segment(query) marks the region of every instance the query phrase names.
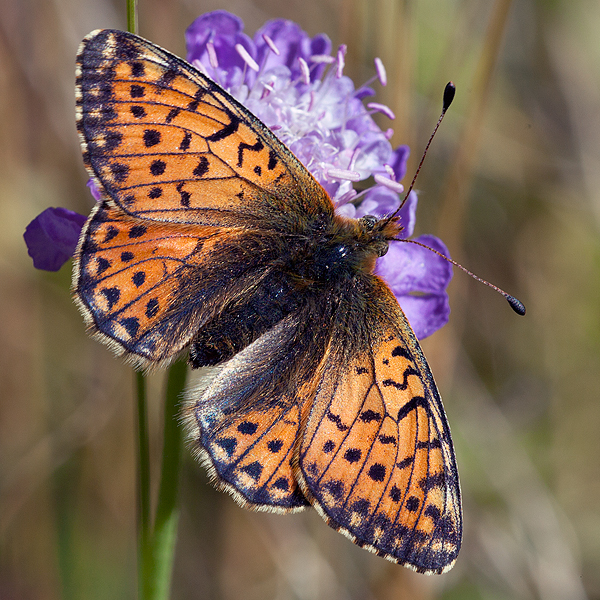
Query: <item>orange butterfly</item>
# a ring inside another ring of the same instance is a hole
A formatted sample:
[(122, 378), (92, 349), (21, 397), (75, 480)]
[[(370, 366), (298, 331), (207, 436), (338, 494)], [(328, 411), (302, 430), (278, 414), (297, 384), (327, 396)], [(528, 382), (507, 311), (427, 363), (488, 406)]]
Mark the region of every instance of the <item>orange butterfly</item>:
[(185, 414), (195, 450), (220, 488), (227, 490), (241, 505), (261, 510), (293, 512), (312, 504), (328, 524), (362, 547), (422, 573), (441, 573), (453, 567), (460, 547), (462, 523), (458, 476), (449, 428), (435, 382), (413, 332), (390, 289), (372, 270), (401, 228), (396, 218), (363, 217), (357, 220), (337, 216), (328, 194), (272, 132), (220, 87), (183, 60), (130, 33), (106, 30), (92, 32), (82, 43), (77, 62), (77, 121), (86, 167), (103, 195), (84, 227), (76, 254), (73, 282), (75, 298), (93, 335), (141, 367), (170, 362), (187, 347), (192, 368), (213, 366), (200, 388), (188, 390)]

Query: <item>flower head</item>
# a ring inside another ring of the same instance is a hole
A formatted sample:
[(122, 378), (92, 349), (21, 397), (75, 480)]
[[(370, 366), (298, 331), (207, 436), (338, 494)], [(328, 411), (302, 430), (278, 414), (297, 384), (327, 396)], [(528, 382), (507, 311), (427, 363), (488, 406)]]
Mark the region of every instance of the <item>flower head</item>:
[[(243, 32), (243, 21), (226, 11), (216, 11), (199, 17), (191, 24), (186, 33), (188, 60), (227, 90), (266, 124), (297, 157), (329, 193), (340, 215), (357, 218), (369, 214), (381, 217), (392, 213), (400, 206), (401, 182), (405, 174), (409, 148), (401, 145), (394, 150), (390, 144), (391, 130), (382, 131), (371, 116), (376, 111), (393, 118), (392, 110), (373, 101), (365, 106), (363, 99), (376, 93), (368, 84), (356, 89), (351, 79), (343, 75), (345, 49), (343, 45), (332, 57), (330, 40), (326, 35), (309, 36), (293, 22), (281, 19), (269, 21), (251, 38)], [(376, 272), (384, 278), (396, 296), (418, 338), (427, 337), (446, 323), (450, 312), (446, 288), (452, 276), (451, 265), (438, 255), (414, 244), (397, 242), (391, 244), (389, 252), (378, 260)], [(403, 228), (400, 237), (407, 238), (413, 234), (416, 217), (417, 195), (412, 191), (398, 214)], [(422, 236), (416, 240), (447, 256), (448, 252), (443, 243), (433, 236)], [(373, 177), (375, 185), (360, 193), (355, 190), (353, 184)], [(375, 68), (380, 82), (385, 85), (386, 77), (382, 62), (377, 58)]]
[[(381, 113), (391, 119), (395, 117), (388, 107), (376, 102), (363, 102), (375, 94), (369, 82), (358, 88), (343, 73), (346, 49), (343, 45), (333, 54), (331, 40), (324, 34), (310, 37), (294, 22), (280, 19), (267, 22), (252, 38), (243, 32), (243, 21), (226, 11), (218, 10), (201, 16), (192, 23), (186, 33), (188, 60), (229, 92), (268, 126), (308, 169), (330, 195), (339, 214), (356, 218), (369, 214), (382, 217), (398, 211), (409, 150), (407, 146), (391, 147), (392, 129), (382, 130), (373, 119), (373, 113)], [(446, 288), (452, 275), (451, 266), (438, 255), (414, 244), (394, 242), (386, 255), (378, 260), (376, 272), (384, 277), (398, 299), (418, 337), (425, 337), (447, 322), (449, 310)], [(73, 254), (85, 217), (64, 209), (47, 209), (27, 227), (25, 239), (36, 268), (58, 270)], [(412, 191), (397, 214), (403, 227), (400, 237), (409, 238), (414, 231), (417, 195)], [(423, 236), (417, 240), (447, 256), (448, 252), (442, 242), (433, 236)], [(381, 60), (375, 59), (375, 79), (385, 86), (387, 79)], [(373, 180), (375, 184), (358, 192), (354, 187), (354, 183)], [(90, 189), (97, 202), (101, 193), (91, 182)]]

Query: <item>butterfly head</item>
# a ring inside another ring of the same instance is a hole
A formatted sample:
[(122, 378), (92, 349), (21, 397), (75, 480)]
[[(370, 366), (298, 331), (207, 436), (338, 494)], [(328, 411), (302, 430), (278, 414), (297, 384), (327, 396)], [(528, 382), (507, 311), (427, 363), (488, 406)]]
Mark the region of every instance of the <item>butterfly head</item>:
[(332, 230), (326, 231), (313, 246), (312, 259), (317, 280), (324, 278), (328, 280), (332, 275), (337, 274), (344, 276), (352, 272), (360, 271), (368, 273), (373, 272), (377, 258), (385, 255), (389, 247), (389, 241), (396, 238), (402, 228), (397, 217), (379, 219), (372, 215), (367, 215), (359, 219), (352, 219), (336, 216), (334, 222)]

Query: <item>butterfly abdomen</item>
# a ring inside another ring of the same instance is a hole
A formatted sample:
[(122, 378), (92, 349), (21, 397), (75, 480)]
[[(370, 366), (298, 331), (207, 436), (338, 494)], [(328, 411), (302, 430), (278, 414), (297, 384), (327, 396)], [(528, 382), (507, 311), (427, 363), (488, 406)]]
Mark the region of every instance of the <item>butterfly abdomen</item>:
[(246, 293), (241, 300), (229, 306), (219, 315), (203, 326), (191, 344), (189, 361), (193, 369), (218, 364), (232, 357), (289, 314), (298, 309), (304, 300), (303, 295), (298, 293), (287, 275), (279, 269), (274, 269), (269, 273), (260, 279), (260, 283)]

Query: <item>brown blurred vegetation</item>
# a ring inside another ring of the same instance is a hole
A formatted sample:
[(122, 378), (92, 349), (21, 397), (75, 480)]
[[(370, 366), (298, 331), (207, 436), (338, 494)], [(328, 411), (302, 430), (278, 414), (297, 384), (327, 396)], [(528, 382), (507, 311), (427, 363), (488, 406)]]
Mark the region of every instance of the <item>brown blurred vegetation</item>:
[[(173, 599), (511, 599), (600, 599), (600, 92), (600, 4), (595, 0), (296, 0), (174, 1), (140, 1), (140, 33), (183, 56), (185, 27), (202, 12), (223, 7), (243, 17), (250, 35), (269, 17), (291, 18), (313, 35), (322, 31), (349, 47), (347, 71), (360, 83), (373, 75), (372, 57), (382, 57), (391, 83), (377, 96), (397, 113), (394, 142), (412, 145), (411, 173), (439, 112), (443, 87), (450, 78), (457, 84), (457, 97), (433, 145), (417, 186), (421, 190), (417, 233), (435, 232), (446, 241), (453, 255), (472, 270), (520, 297), (528, 307), (527, 317), (516, 317), (500, 297), (458, 272), (451, 285), (451, 323), (423, 344), (441, 390), (455, 440), (464, 498), (465, 542), (455, 569), (445, 576), (425, 578), (369, 554), (329, 529), (314, 512), (285, 517), (247, 512), (208, 485), (204, 471), (188, 458), (184, 468), (180, 530), (173, 588)], [(69, 266), (54, 274), (34, 271), (21, 237), (27, 223), (47, 206), (63, 206), (87, 214), (91, 205), (74, 125), (74, 58), (80, 39), (99, 27), (125, 28), (125, 8), (122, 0), (1, 0), (0, 11), (0, 592), (1, 600), (135, 598), (136, 569), (133, 374), (105, 348), (89, 338), (69, 294)], [(150, 377), (150, 423), (154, 474), (160, 461), (162, 375)]]

